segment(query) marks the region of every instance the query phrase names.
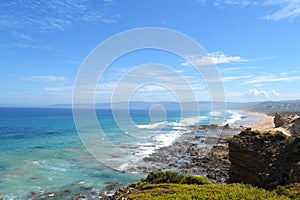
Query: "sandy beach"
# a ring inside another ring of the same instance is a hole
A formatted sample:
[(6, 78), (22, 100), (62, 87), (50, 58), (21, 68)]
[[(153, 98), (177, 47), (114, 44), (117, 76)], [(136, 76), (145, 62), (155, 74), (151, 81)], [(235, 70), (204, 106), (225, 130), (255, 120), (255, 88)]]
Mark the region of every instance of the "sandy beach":
[(247, 114), (257, 118), (259, 119), (259, 121), (250, 127), (254, 130), (265, 131), (273, 130), (275, 129), (273, 119), (274, 121), (274, 117), (270, 116), (267, 115), (263, 113), (253, 112), (246, 112)]
[(263, 131), (261, 132), (266, 132), (271, 130), (272, 131), (280, 131), (289, 136), (291, 134), (288, 131), (283, 128), (279, 127), (280, 128), (275, 128), (274, 123), (274, 117), (272, 116), (267, 115), (263, 113), (253, 112), (247, 112), (249, 111), (245, 112), (249, 115), (250, 115), (259, 119), (259, 121), (250, 127), (254, 130)]

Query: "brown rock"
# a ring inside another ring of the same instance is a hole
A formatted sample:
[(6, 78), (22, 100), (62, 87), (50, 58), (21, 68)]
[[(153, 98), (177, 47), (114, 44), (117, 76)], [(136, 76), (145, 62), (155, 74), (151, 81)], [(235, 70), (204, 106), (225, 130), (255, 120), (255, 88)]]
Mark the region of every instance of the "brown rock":
[(243, 132), (229, 140), (229, 157), (231, 164), (229, 171), (229, 183), (233, 183), (240, 182), (269, 189), (277, 187), (279, 185), (286, 185), (286, 184), (298, 182), (300, 178), (300, 167), (298, 163), (300, 162), (300, 138), (295, 137), (285, 138), (287, 137), (280, 132), (272, 133), (259, 133), (248, 130)]
[(278, 113), (275, 113), (274, 122), (275, 128), (276, 128), (283, 126), (286, 122), (286, 121), (282, 115)]
[(300, 134), (300, 118), (295, 119), (292, 123), (293, 125), (292, 124), (292, 129), (291, 134), (293, 135)]
[(83, 194), (79, 194), (75, 195), (72, 199), (73, 200), (78, 200), (87, 199), (87, 197)]

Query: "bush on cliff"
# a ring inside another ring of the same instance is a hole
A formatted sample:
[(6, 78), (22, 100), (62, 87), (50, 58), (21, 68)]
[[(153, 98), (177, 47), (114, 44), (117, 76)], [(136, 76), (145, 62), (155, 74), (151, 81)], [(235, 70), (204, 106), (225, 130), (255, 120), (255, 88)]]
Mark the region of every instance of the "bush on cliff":
[(163, 172), (161, 171), (155, 171), (157, 172), (153, 172), (149, 173), (146, 179), (146, 182), (155, 184), (162, 183), (180, 183), (181, 181), (184, 177), (183, 173), (181, 173), (170, 171)]
[(180, 173), (168, 171), (166, 172), (153, 172), (148, 175), (146, 179), (132, 184), (119, 189), (113, 199), (116, 200), (126, 199), (149, 200), (161, 200), (200, 199), (198, 200), (207, 199), (226, 199), (230, 200), (245, 199), (259, 199), (263, 200), (266, 199), (277, 200), (290, 199), (289, 197), (278, 194), (274, 191), (272, 192), (248, 185), (238, 184), (214, 184), (202, 177), (191, 175), (184, 175)]

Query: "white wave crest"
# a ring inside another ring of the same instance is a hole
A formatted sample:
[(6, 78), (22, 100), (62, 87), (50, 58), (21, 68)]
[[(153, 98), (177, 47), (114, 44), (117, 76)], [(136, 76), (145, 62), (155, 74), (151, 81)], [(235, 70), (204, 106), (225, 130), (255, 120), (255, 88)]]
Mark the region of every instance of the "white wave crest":
[(159, 122), (157, 123), (150, 124), (140, 125), (136, 125), (137, 128), (144, 129), (154, 129), (161, 128), (168, 122)]
[(243, 115), (242, 115), (239, 113), (235, 111), (226, 111), (231, 114), (231, 115), (230, 119), (228, 119), (224, 122), (223, 126), (224, 125), (228, 124), (231, 125), (238, 121), (242, 119)]

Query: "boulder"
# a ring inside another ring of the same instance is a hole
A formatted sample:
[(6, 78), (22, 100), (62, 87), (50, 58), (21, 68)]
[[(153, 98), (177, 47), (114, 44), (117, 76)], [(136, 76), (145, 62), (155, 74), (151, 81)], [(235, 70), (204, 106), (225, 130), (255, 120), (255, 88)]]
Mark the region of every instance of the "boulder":
[(86, 195), (82, 194), (78, 194), (76, 195), (71, 199), (74, 200), (83, 200), (87, 199)]

